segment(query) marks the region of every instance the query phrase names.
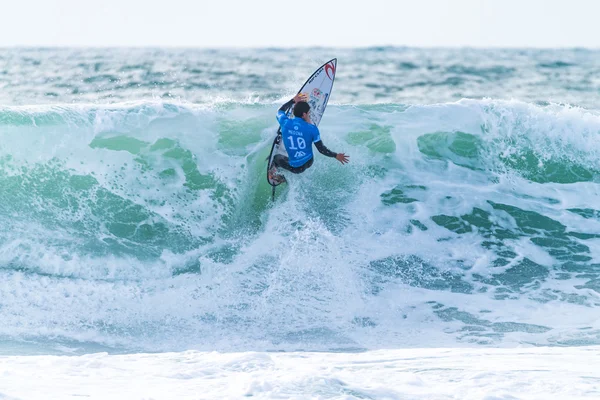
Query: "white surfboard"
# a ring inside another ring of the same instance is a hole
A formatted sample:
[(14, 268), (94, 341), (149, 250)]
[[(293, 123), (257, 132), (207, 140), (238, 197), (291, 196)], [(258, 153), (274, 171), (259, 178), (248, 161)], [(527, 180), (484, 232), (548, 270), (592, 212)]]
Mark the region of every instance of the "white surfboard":
[[(318, 126), (325, 111), (332, 89), (335, 77), (337, 64), (337, 59), (334, 58), (321, 66), (311, 75), (298, 92), (306, 95), (310, 106), (310, 117), (312, 122)], [(274, 156), (278, 154), (287, 155), (286, 150), (281, 140), (281, 131), (278, 129), (268, 160), (267, 171), (270, 169)], [(268, 172), (267, 179), (270, 185), (273, 186), (273, 195), (276, 186), (283, 182), (269, 179)], [(291, 115), (293, 108), (289, 108), (288, 115)]]

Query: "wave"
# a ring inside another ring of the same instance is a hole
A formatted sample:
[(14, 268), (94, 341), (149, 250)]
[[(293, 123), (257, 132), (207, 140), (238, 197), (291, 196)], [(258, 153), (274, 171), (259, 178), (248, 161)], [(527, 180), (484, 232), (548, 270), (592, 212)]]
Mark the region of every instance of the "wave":
[(317, 154), (315, 164), (306, 174), (291, 177), (272, 204), (263, 171), (275, 128), (275, 105), (225, 102), (203, 105), (157, 102), (115, 104), (6, 107), (0, 110), (3, 141), (0, 150), (0, 307), (5, 322), (0, 334), (13, 340), (82, 342), (115, 347), (153, 349), (206, 348), (355, 349), (418, 345), (526, 343), (568, 345), (599, 343), (600, 336), (594, 313), (598, 303), (598, 244), (600, 223), (597, 196), (600, 116), (593, 111), (553, 104), (542, 106), (513, 101), (463, 100), (453, 103), (408, 106), (396, 104), (331, 105), (320, 127), (327, 147), (351, 154), (351, 164), (344, 166)]

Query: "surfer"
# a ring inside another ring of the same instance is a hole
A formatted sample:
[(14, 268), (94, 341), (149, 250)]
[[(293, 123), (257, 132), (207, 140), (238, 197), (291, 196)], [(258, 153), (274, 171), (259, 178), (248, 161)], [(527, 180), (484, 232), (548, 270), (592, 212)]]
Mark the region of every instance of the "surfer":
[[(343, 153), (336, 153), (331, 151), (323, 144), (318, 127), (312, 123), (309, 114), (310, 106), (306, 101), (306, 95), (302, 94), (297, 94), (293, 99), (286, 103), (278, 110), (277, 119), (280, 125), (282, 138), (288, 157), (278, 154), (273, 157), (273, 166), (282, 168), (296, 174), (300, 174), (313, 165), (313, 158), (312, 143), (314, 143), (318, 151), (322, 154), (329, 157), (336, 158), (340, 163), (344, 164), (349, 162), (349, 157)], [(281, 175), (276, 175), (276, 168), (269, 169), (269, 179), (282, 182), (286, 179)], [(292, 105), (295, 118), (289, 119), (286, 113)]]

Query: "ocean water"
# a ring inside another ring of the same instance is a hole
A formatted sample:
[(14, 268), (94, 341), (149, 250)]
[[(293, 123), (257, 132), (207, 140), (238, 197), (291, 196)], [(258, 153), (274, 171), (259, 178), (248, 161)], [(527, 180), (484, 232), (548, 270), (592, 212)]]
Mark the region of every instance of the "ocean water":
[[(242, 396), (297, 398), (589, 398), (600, 396), (596, 346), (600, 345), (600, 77), (600, 50), (495, 50), (384, 48), (360, 49), (0, 49), (0, 377), (0, 398), (41, 398), (54, 389), (57, 399), (84, 395), (95, 398), (172, 398), (168, 385), (182, 384), (179, 398), (238, 398)], [(351, 155), (347, 166), (317, 154), (314, 166), (304, 174), (290, 177), (273, 202), (265, 177), (266, 159), (277, 127), (275, 114), (319, 64), (337, 56), (338, 68), (331, 100), (320, 125), (323, 141), (330, 149)], [(105, 390), (124, 367), (129, 378), (146, 376), (145, 363), (169, 366), (146, 386), (125, 384), (115, 393)], [(240, 381), (240, 388), (212, 380), (215, 392), (198, 393), (212, 375)], [(24, 383), (32, 371), (54, 379), (33, 387)], [(98, 376), (85, 388), (73, 378), (77, 374)], [(368, 380), (360, 366), (366, 363), (379, 374)], [(458, 378), (470, 383), (463, 387), (447, 386)], [(464, 367), (472, 359), (482, 367)]]

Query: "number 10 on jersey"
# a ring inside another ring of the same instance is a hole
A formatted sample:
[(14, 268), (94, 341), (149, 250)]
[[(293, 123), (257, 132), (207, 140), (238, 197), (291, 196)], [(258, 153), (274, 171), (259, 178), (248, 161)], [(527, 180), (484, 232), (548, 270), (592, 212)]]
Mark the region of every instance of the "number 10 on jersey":
[[(300, 137), (289, 136), (288, 139), (290, 143), (290, 145), (289, 149), (292, 150), (305, 149), (306, 147), (306, 143), (304, 138)], [(296, 141), (293, 141), (295, 137)]]

